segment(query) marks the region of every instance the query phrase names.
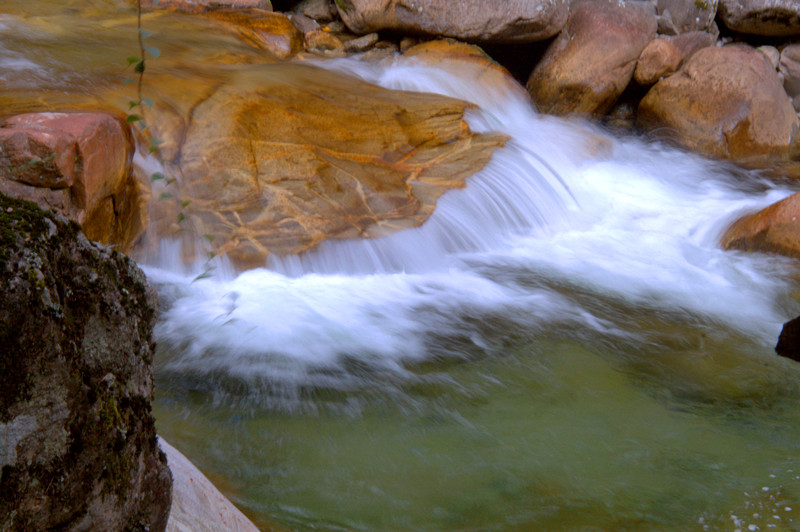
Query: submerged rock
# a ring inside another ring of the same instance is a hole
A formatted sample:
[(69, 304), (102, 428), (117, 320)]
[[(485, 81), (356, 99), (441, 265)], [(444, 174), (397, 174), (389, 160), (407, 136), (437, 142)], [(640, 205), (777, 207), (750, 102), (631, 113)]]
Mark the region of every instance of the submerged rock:
[(800, 122), (771, 62), (763, 53), (745, 44), (721, 47), (707, 47), (695, 53), (678, 72), (657, 83), (640, 102), (638, 119), (640, 126), (676, 141), (687, 148), (714, 157), (731, 159), (745, 163), (756, 163), (773, 159), (786, 160), (792, 158)]
[(170, 445), (161, 437), (158, 442), (166, 454), (173, 480), (173, 497), (166, 532), (258, 532), (258, 528), (245, 516), (182, 454)]
[(473, 42), (516, 43), (539, 41), (551, 37), (560, 31), (566, 20), (569, 8), (569, 0), (465, 0), (455, 3), (450, 0), (417, 0), (413, 2), (402, 0), (338, 0), (336, 4), (341, 18), (350, 30), (358, 34), (387, 30), (404, 33), (429, 35), (437, 37), (451, 37)]
[(123, 120), (105, 113), (74, 112), (45, 112), (12, 116), (0, 122), (0, 192), (16, 197), (33, 201), (45, 209), (53, 209), (81, 224), (88, 238), (107, 244), (117, 245), (123, 251), (129, 251), (144, 230), (146, 210), (141, 201), (139, 187), (131, 172), (134, 146), (130, 130)]
[(637, 59), (656, 33), (655, 15), (637, 4), (626, 4), (611, 0), (580, 0), (572, 4), (572, 9), (567, 25), (550, 46), (542, 59), (533, 71), (527, 83), (528, 88), (538, 109), (548, 114), (601, 114), (610, 109), (632, 78)]
[[(241, 266), (263, 265), (269, 253), (290, 254), (307, 250), (324, 240), (381, 236), (398, 229), (418, 226), (432, 213), (438, 197), (448, 189), (463, 187), (465, 179), (482, 168), (506, 137), (472, 133), (462, 117), (469, 104), (441, 96), (388, 90), (329, 71), (303, 65), (279, 64), (252, 71), (217, 90), (191, 107), (183, 120), (149, 120), (153, 123), (187, 125), (156, 134), (167, 141), (162, 152), (172, 175), (179, 176), (174, 195), (183, 202), (157, 201), (166, 234), (185, 228), (182, 236), (209, 239), (216, 253), (226, 253)], [(178, 230), (169, 222), (185, 219)], [(180, 206), (181, 212), (168, 210)]]
[(155, 297), (135, 263), (119, 253), (87, 241), (76, 225), (53, 213), (45, 213), (32, 203), (12, 199), (0, 194), (0, 372), (3, 376), (0, 398), (0, 530), (164, 530), (169, 509), (171, 480), (164, 454), (158, 448), (150, 403), (153, 391), (151, 333), (155, 318)]

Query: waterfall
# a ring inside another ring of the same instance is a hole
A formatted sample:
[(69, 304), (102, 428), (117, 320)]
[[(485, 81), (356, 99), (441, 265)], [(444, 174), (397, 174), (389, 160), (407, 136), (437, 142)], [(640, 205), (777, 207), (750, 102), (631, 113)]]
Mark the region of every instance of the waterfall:
[(728, 224), (744, 213), (756, 210), (789, 195), (791, 190), (765, 182), (757, 176), (662, 145), (613, 136), (584, 122), (540, 116), (520, 94), (477, 85), (473, 80), (401, 58), (387, 67), (349, 59), (325, 62), (326, 68), (335, 68), (389, 88), (440, 93), (475, 103), (467, 119), (473, 131), (500, 131), (511, 138), (484, 169), (469, 178), (467, 188), (446, 193), (425, 225), (373, 240), (329, 241), (298, 257), (271, 257), (266, 268), (235, 274), (220, 265), (215, 275), (197, 280), (196, 274), (151, 265), (145, 270), (170, 302), (156, 331), (168, 354), (161, 370), (167, 374), (196, 376), (198, 382), (233, 382), (246, 393), (291, 394), (310, 386), (349, 389), (377, 379), (384, 383), (410, 377), (409, 368), (419, 362), (492, 353), (495, 327), (520, 330), (529, 335), (560, 328), (604, 338), (617, 337), (636, 342), (635, 315), (645, 312), (739, 332), (766, 346), (773, 342), (792, 309), (783, 308), (791, 262), (780, 258), (720, 250), (717, 241)]

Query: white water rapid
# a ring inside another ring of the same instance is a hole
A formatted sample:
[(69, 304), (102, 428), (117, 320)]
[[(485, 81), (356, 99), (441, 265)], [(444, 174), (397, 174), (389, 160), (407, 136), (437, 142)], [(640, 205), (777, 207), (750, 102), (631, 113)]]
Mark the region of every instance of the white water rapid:
[[(740, 333), (760, 345), (772, 345), (792, 309), (780, 307), (788, 288), (788, 262), (773, 257), (722, 251), (716, 243), (727, 225), (737, 217), (788, 196), (790, 191), (760, 180), (757, 175), (732, 169), (664, 146), (613, 137), (590, 126), (537, 115), (528, 102), (513, 93), (497, 93), (466, 78), (401, 59), (388, 67), (344, 60), (325, 64), (389, 88), (442, 93), (478, 104), (469, 116), (470, 127), (479, 131), (500, 131), (511, 138), (485, 169), (470, 178), (466, 189), (445, 193), (432, 217), (422, 227), (367, 241), (328, 242), (301, 257), (273, 257), (267, 267), (235, 275), (219, 260), (211, 277), (195, 279), (202, 270), (170, 269), (166, 245), (163, 260), (145, 268), (170, 304), (157, 328), (157, 339), (168, 353), (161, 374), (194, 375), (205, 389), (215, 389), (215, 383), (233, 383), (236, 393), (286, 399), (307, 388), (353, 389), (375, 381), (391, 382), (406, 377), (415, 363), (493, 355), (501, 348), (498, 337), (564, 329), (566, 335), (588, 341), (644, 341), (635, 320), (642, 313)], [(587, 153), (586, 144), (597, 143), (596, 156)]]

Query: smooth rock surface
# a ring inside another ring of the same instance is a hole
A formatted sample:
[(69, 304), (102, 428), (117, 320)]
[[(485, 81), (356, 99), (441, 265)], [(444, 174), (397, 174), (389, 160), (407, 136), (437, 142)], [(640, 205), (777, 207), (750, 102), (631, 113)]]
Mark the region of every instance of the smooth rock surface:
[(573, 113), (599, 115), (610, 109), (632, 78), (638, 57), (656, 33), (656, 21), (653, 13), (634, 3), (623, 4), (613, 0), (579, 0), (572, 4), (571, 14), (565, 28), (549, 47), (529, 78), (527, 86), (538, 109), (544, 113), (561, 115)]
[(791, 99), (800, 96), (800, 44), (794, 44), (784, 47), (781, 51), (779, 62), (779, 68), (784, 77), (784, 88)]
[(735, 249), (753, 252), (776, 253), (800, 259), (800, 193), (795, 193), (787, 198), (755, 213), (745, 216), (738, 220), (726, 231), (721, 240), (721, 246), (725, 249)]
[(634, 73), (634, 79), (641, 85), (648, 86), (677, 71), (684, 62), (697, 50), (713, 45), (716, 39), (710, 33), (699, 31), (685, 33), (675, 36), (666, 36), (655, 39), (646, 46), (639, 58)]
[(640, 103), (638, 121), (641, 127), (676, 141), (687, 148), (713, 157), (731, 159), (745, 163), (763, 161), (771, 159), (786, 160), (793, 156), (795, 139), (800, 122), (772, 64), (764, 54), (747, 45), (733, 45), (722, 47), (709, 47), (696, 52), (678, 72), (654, 85)]
[(342, 75), (305, 65), (277, 64), (244, 73), (187, 108), (189, 115), (173, 120), (149, 120), (153, 123), (175, 126), (155, 133), (166, 141), (161, 152), (171, 175), (180, 176), (169, 191), (177, 199), (156, 202), (161, 234), (181, 233), (185, 238), (208, 239), (216, 253), (225, 253), (241, 267), (263, 265), (267, 255), (300, 253), (327, 239), (375, 237), (423, 223), (432, 212), (439, 196), (448, 189), (464, 187), (464, 179), (481, 169), (505, 137), (472, 133), (462, 118), (468, 104), (442, 96), (387, 90)]
[(796, 0), (719, 0), (718, 17), (730, 29), (738, 32), (757, 35), (782, 37), (800, 35), (800, 3)]
[(33, 201), (46, 209), (53, 209), (82, 225), (84, 232), (90, 239), (117, 246), (124, 251), (129, 251), (144, 229), (147, 209), (140, 200), (139, 186), (132, 175), (133, 140), (129, 129), (122, 119), (105, 113), (70, 112), (17, 114), (0, 122), (0, 192), (16, 197)]
[(278, 59), (287, 59), (292, 57), (303, 49), (303, 35), (285, 14), (258, 9), (220, 9), (208, 12), (206, 16), (217, 20), (225, 24), (247, 42), (253, 46), (265, 50)]
[(456, 4), (450, 0), (341, 0), (336, 4), (340, 17), (352, 32), (362, 34), (386, 30), (402, 33), (431, 35), (437, 37), (451, 37), (473, 42), (514, 43), (531, 42), (546, 39), (558, 33), (566, 21), (569, 9), (569, 0), (462, 0)]
[(154, 292), (148, 287), (142, 272), (126, 256), (86, 240), (75, 224), (58, 215), (41, 211), (35, 204), (0, 196), (0, 372), (3, 376), (0, 395), (0, 530), (117, 531), (164, 530), (170, 505), (171, 479), (164, 454), (158, 449), (151, 404), (153, 389), (152, 365), (154, 344), (151, 335), (156, 316)]
[(163, 438), (159, 438), (159, 446), (165, 452), (173, 480), (172, 503), (165, 532), (259, 532), (258, 528), (237, 508), (182, 454), (166, 442)]

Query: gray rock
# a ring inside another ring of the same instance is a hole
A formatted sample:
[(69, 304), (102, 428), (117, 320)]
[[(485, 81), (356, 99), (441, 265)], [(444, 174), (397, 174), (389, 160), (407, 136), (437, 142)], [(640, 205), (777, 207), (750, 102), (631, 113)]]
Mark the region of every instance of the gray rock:
[(339, 17), (335, 6), (332, 0), (303, 0), (294, 9), (295, 13), (301, 14), (322, 23), (330, 22)]
[(658, 30), (660, 34), (674, 35), (693, 31), (706, 30), (712, 26), (717, 12), (718, 0), (657, 0)]
[(347, 53), (356, 53), (363, 52), (371, 48), (379, 41), (379, 37), (377, 33), (371, 33), (355, 39), (344, 42), (344, 48)]
[(569, 0), (462, 0), (456, 4), (451, 0), (341, 0), (336, 3), (340, 16), (349, 29), (358, 35), (384, 30), (389, 30), (405, 33), (430, 35), (440, 37), (451, 37), (472, 42), (515, 43), (530, 42), (546, 39), (558, 33), (565, 23), (569, 9)]
[(720, 0), (718, 11), (721, 21), (730, 29), (742, 33), (769, 36), (787, 36), (800, 35), (800, 2), (796, 0)]
[(121, 254), (86, 240), (77, 226), (59, 215), (43, 212), (34, 204), (0, 195), (0, 372), (4, 376), (0, 390), (0, 530), (164, 530), (169, 509), (171, 481), (164, 454), (158, 449), (150, 403), (153, 391), (151, 330), (155, 319), (155, 297), (135, 264)]
[(786, 46), (781, 52), (779, 64), (779, 68), (784, 77), (784, 87), (790, 97), (794, 98), (800, 95), (800, 44)]

